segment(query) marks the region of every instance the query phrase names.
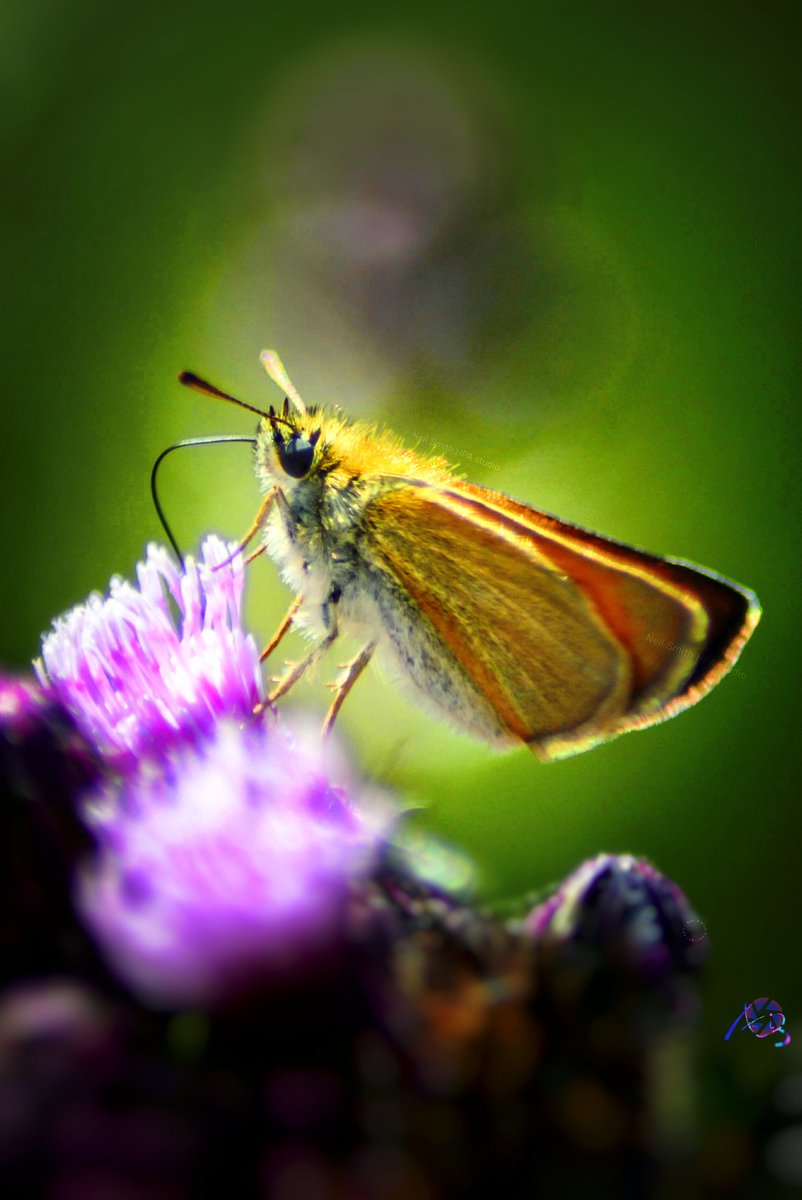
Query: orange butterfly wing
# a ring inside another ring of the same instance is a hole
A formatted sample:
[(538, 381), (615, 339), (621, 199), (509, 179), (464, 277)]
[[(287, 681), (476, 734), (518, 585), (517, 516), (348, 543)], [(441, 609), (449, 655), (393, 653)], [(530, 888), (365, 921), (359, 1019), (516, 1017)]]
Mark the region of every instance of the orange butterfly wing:
[(734, 584), (679, 561), (662, 559), (567, 524), (488, 489), (458, 482), (442, 487), (416, 482), (382, 493), (365, 512), (372, 549), (399, 583), (509, 732), (527, 742), (544, 760), (577, 753), (621, 732), (664, 719), (699, 699), (731, 666), (761, 615), (754, 595)]

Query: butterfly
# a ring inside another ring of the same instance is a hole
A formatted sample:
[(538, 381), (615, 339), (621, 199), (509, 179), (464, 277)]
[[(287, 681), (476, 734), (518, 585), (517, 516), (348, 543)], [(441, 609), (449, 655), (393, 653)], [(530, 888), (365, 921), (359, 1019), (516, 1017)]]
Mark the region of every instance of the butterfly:
[(699, 701), (731, 669), (761, 617), (755, 593), (727, 578), (680, 559), (660, 557), (561, 520), (493, 490), (456, 478), (443, 459), (405, 448), (394, 435), (346, 417), (338, 410), (305, 405), (274, 351), (264, 351), (261, 361), (286, 398), (281, 409), (258, 410), (186, 371), (179, 379), (198, 392), (236, 404), (260, 416), (253, 442), (255, 469), (265, 499), (239, 550), (259, 536), (258, 550), (274, 560), (296, 599), (262, 657), (272, 654), (290, 627), (298, 626), (315, 641), (308, 654), (277, 677), (267, 702), (272, 705), (308, 672), (342, 633), (358, 638), (361, 647), (339, 676), (323, 729), (329, 731), (347, 694), (375, 654), (422, 705), (469, 734), (496, 745), (526, 745), (545, 762), (577, 754), (628, 731), (653, 726)]

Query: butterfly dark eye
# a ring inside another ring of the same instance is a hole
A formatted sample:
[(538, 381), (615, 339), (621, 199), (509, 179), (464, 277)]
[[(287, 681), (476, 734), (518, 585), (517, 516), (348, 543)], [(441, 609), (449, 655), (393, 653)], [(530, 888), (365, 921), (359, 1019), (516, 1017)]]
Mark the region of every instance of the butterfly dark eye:
[(299, 434), (293, 434), (286, 443), (278, 443), (277, 447), (280, 463), (285, 473), (293, 478), (299, 479), (304, 477), (310, 470), (314, 457), (314, 444)]

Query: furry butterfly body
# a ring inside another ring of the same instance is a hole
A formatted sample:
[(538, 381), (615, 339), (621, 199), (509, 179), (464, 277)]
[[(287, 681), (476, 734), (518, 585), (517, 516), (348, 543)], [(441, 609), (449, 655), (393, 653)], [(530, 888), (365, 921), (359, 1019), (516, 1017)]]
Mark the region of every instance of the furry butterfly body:
[(324, 409), (306, 408), (273, 353), (264, 354), (265, 365), (287, 395), (281, 415), (271, 410), (261, 418), (255, 440), (256, 470), (265, 498), (253, 530), (297, 597), (270, 648), (271, 653), (293, 623), (317, 639), (309, 654), (279, 677), (269, 700), (278, 700), (344, 632), (360, 640), (363, 646), (341, 676), (324, 728), (330, 727), (346, 695), (373, 655), (379, 655), (425, 706), (470, 734), (497, 745), (526, 743), (544, 761), (576, 754), (620, 734), (671, 717), (704, 696), (733, 665), (760, 618), (758, 600), (748, 589), (686, 561), (658, 557), (567, 523), (503, 495), (456, 479), (444, 461), (407, 450), (393, 436)]

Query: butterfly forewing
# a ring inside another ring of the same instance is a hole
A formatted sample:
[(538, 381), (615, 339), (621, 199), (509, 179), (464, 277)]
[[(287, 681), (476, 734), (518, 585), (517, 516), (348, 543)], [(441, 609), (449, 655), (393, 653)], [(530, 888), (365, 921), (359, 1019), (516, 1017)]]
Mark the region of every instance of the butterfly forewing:
[[(515, 530), (556, 562), (564, 562), (575, 578), (585, 580), (600, 607), (632, 654), (636, 685), (627, 728), (664, 719), (701, 698), (732, 667), (761, 617), (760, 605), (754, 593), (735, 582), (686, 561), (660, 557), (565, 522), (491, 490), (460, 482), (445, 493), (463, 512), (466, 507)], [(676, 622), (686, 625), (687, 637), (670, 628)]]
[(510, 734), (535, 744), (557, 733), (568, 734), (579, 728), (614, 721), (625, 709), (631, 686), (628, 656), (574, 582), (521, 546), (510, 535), (487, 528), (474, 519), (467, 538), (466, 521), (439, 491), (414, 487), (391, 492), (371, 504), (369, 527), (373, 551), (417, 606), (420, 612), (489, 703)]
[(511, 735), (525, 741), (544, 759), (574, 754), (629, 728), (659, 720), (700, 697), (726, 669), (749, 633), (744, 631), (751, 599), (742, 589), (683, 564), (660, 559), (578, 529), (487, 490), (460, 483), (445, 488), (413, 483), (378, 496), (365, 515), (373, 553), (411, 598), (436, 635), (479, 690)]

